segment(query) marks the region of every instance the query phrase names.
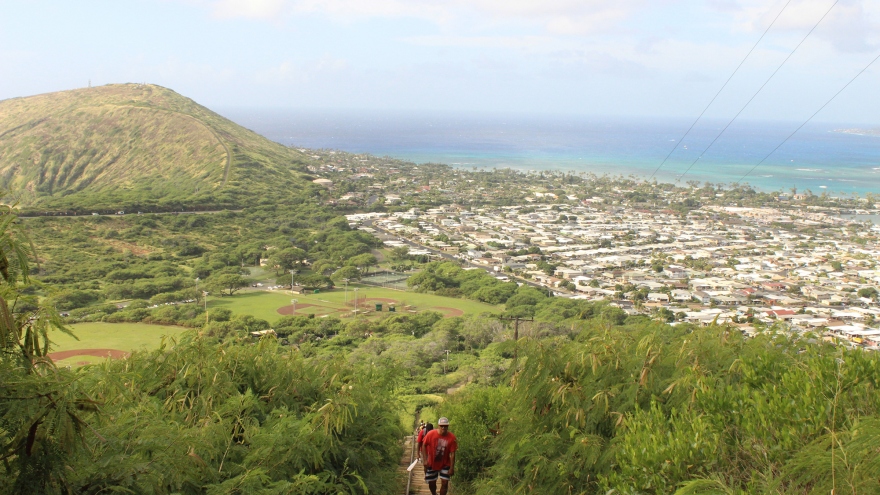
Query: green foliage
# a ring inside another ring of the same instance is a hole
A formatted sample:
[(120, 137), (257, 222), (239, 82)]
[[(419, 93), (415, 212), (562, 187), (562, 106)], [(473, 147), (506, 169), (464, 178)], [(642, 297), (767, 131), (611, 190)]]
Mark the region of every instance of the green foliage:
[(511, 389), (507, 386), (486, 388), (467, 388), (459, 393), (453, 401), (436, 406), (422, 416), (434, 417), (447, 416), (451, 422), (451, 430), (459, 440), (456, 467), (456, 480), (474, 481), (483, 473), (498, 462), (498, 453), (492, 450), (493, 442), (499, 432), (501, 424), (506, 420), (507, 413), (502, 406), (510, 400)]
[(491, 304), (501, 304), (507, 301), (517, 290), (517, 285), (512, 282), (501, 282), (483, 270), (466, 270), (452, 262), (432, 262), (425, 265), (423, 270), (407, 279), (407, 285), (413, 288), (418, 292), (432, 292), (439, 295), (456, 296), (460, 295), (468, 298)]
[(405, 261), (410, 259), (409, 252), (409, 247), (404, 245), (404, 246), (395, 247), (390, 250), (389, 256), (392, 261)]
[(236, 273), (219, 273), (210, 277), (205, 283), (206, 287), (210, 291), (218, 294), (231, 296), (236, 292), (249, 285), (250, 281), (241, 275)]
[(369, 253), (365, 253), (353, 257), (345, 261), (346, 266), (352, 266), (360, 270), (365, 270), (372, 266), (374, 266), (377, 264), (377, 260), (375, 256)]
[[(43, 357), (49, 348), (49, 329), (63, 329), (55, 312), (36, 304), (36, 298), (18, 289), (28, 278), (27, 252), (12, 221), (0, 224), (1, 265), (5, 267), (0, 288), (0, 375), (0, 443), (4, 474), (0, 481), (1, 492), (45, 494), (119, 492), (150, 493), (286, 492), (291, 493), (388, 493), (394, 485), (394, 469), (399, 455), (397, 418), (392, 396), (394, 368), (357, 367), (340, 358), (310, 357), (292, 347), (282, 348), (272, 337), (261, 340), (258, 345), (242, 345), (237, 337), (219, 345), (215, 339), (190, 334), (178, 345), (167, 345), (152, 353), (137, 353), (128, 359), (72, 371), (57, 369)], [(70, 318), (142, 319), (156, 321), (193, 321), (203, 312), (199, 304), (170, 304), (150, 309), (142, 299), (121, 310), (111, 304), (73, 310)], [(268, 322), (244, 314), (229, 319), (229, 311), (216, 310), (217, 315), (230, 321), (210, 321), (205, 333), (211, 335), (212, 325), (222, 325), (235, 337), (270, 326)], [(123, 277), (122, 285), (156, 280)], [(237, 275), (221, 268), (214, 276)], [(16, 264), (16, 252), (24, 254)]]
[(72, 459), (68, 483), (74, 491), (190, 492), (197, 487), (210, 493), (247, 492), (339, 493), (388, 493), (399, 452), (396, 440), (401, 434), (392, 408), (388, 408), (391, 372), (372, 369), (358, 370), (339, 360), (307, 359), (295, 350), (284, 350), (272, 339), (264, 339), (257, 345), (218, 344), (196, 337), (152, 353), (139, 353), (124, 362), (113, 362), (92, 368), (80, 378), (84, 385), (106, 400), (101, 415), (92, 417), (95, 434), (89, 437), (89, 449)]
[(361, 273), (356, 267), (352, 266), (344, 266), (335, 271), (330, 277), (332, 281), (336, 284), (343, 284), (347, 278), (348, 281), (355, 281), (361, 279)]
[(880, 381), (880, 358), (874, 354), (839, 349), (768, 334), (747, 340), (723, 327), (694, 330), (643, 322), (620, 328), (598, 314), (572, 338), (521, 339), (518, 369), (502, 401), (486, 401), (481, 395), (493, 392), (479, 388), (452, 398), (444, 413), (500, 419), (496, 435), (476, 428), (456, 432), (462, 445), (474, 444), (487, 454), (479, 456), (480, 468), (461, 477), (471, 492), (480, 494), (525, 492), (537, 486), (541, 493), (671, 493), (680, 488), (683, 493), (827, 493), (833, 488), (860, 492), (873, 484), (880, 454), (866, 446), (880, 439), (878, 385)]
[(325, 318), (319, 319), (309, 318), (305, 316), (285, 316), (275, 323), (274, 328), (279, 337), (285, 337), (292, 342), (299, 343), (311, 341), (315, 340), (319, 338), (324, 339), (330, 338), (343, 332), (344, 327), (341, 321), (337, 318)]
[(553, 276), (557, 268), (557, 265), (546, 262), (542, 260), (538, 260), (536, 264), (539, 269), (549, 276)]
[(84, 417), (95, 410), (96, 403), (84, 395), (72, 372), (57, 369), (46, 355), (50, 346), (50, 331), (70, 332), (61, 324), (56, 311), (39, 303), (24, 290), (29, 282), (29, 260), (33, 255), (32, 245), (19, 225), (11, 207), (4, 207), (0, 212), (0, 320), (0, 400), (0, 455), (5, 473), (0, 484), (2, 492), (27, 494), (58, 493), (68, 490), (66, 459), (77, 451), (87, 427)]
[(396, 314), (385, 319), (380, 323), (386, 332), (420, 337), (424, 335), (430, 330), (432, 326), (441, 321), (443, 317), (440, 313), (430, 311), (426, 311), (411, 315), (405, 314)]
[(863, 288), (858, 290), (857, 294), (859, 297), (875, 299), (877, 298), (878, 292), (876, 288), (872, 287)]
[(269, 264), (275, 269), (277, 274), (279, 273), (288, 271), (295, 268), (299, 268), (302, 262), (306, 260), (307, 254), (304, 250), (296, 247), (288, 247), (288, 248), (276, 250), (269, 256)]
[(168, 292), (176, 292), (190, 285), (190, 281), (181, 277), (155, 277), (157, 278), (141, 279), (130, 282), (124, 282), (105, 286), (104, 291), (106, 298), (111, 300), (134, 299), (148, 299), (158, 294)]
[(59, 310), (69, 310), (86, 306), (99, 300), (100, 295), (97, 291), (87, 290), (69, 289), (61, 291), (52, 295), (49, 301), (51, 305)]
[(318, 274), (304, 274), (294, 277), (297, 283), (308, 289), (327, 289), (333, 287), (333, 282), (330, 277), (328, 277)]

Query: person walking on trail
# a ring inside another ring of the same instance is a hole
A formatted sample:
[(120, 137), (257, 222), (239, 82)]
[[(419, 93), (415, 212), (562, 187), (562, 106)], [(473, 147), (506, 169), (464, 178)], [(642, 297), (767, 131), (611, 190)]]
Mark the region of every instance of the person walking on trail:
[(437, 423), (437, 429), (432, 430), (426, 434), (422, 442), (421, 451), (421, 458), (425, 464), (425, 478), (432, 495), (437, 495), (437, 480), (440, 479), (441, 483), (439, 495), (446, 495), (448, 490), (448, 484), (451, 477), (454, 473), (455, 459), (455, 453), (457, 449), (457, 439), (449, 430), (449, 420), (445, 417), (440, 417)]
[(424, 463), (424, 459), (422, 456), (422, 446), (425, 437), (428, 433), (434, 429), (433, 424), (429, 422), (429, 423), (423, 425), (422, 429), (421, 427), (417, 439), (417, 453), (419, 460)]

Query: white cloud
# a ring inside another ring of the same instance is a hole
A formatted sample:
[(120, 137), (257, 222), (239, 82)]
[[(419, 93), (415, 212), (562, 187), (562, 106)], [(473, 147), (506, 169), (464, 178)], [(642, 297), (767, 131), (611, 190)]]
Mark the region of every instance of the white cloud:
[(547, 36), (526, 35), (522, 36), (470, 36), (447, 34), (429, 35), (406, 37), (401, 40), (415, 45), (441, 47), (472, 47), (495, 48), (510, 48), (531, 51), (554, 49), (560, 49), (566, 46), (555, 38)]
[(336, 77), (350, 69), (349, 63), (345, 60), (325, 55), (321, 58), (297, 62), (288, 60), (258, 72), (253, 76), (256, 83), (273, 85), (280, 84), (299, 84), (311, 82), (329, 77)]
[(214, 15), (221, 18), (235, 18), (239, 17), (257, 19), (274, 19), (284, 11), (286, 6), (285, 0), (214, 0), (209, 2)]
[[(793, 0), (779, 17), (771, 32), (791, 34), (799, 39), (813, 28), (826, 12), (829, 12), (813, 33), (814, 37), (824, 40), (840, 52), (855, 52), (875, 50), (880, 42), (880, 4), (867, 0), (840, 0), (835, 4), (834, 0)], [(769, 9), (764, 1), (744, 1), (733, 13), (740, 28), (749, 31), (764, 31), (786, 4), (781, 2)], [(724, 4), (725, 8), (732, 9), (730, 5)]]
[(149, 64), (144, 62), (142, 58), (134, 58), (121, 68), (122, 72), (132, 81), (179, 81), (187, 83), (193, 83), (201, 81), (211, 81), (218, 82), (231, 80), (236, 74), (235, 70), (227, 67), (216, 67), (212, 65), (183, 61), (175, 57), (170, 57), (157, 64)]
[[(663, 31), (663, 15), (676, 11), (683, 22), (698, 25), (704, 21), (700, 12), (707, 8), (720, 14), (719, 29), (729, 28), (720, 37), (735, 32), (762, 32), (781, 11), (787, 0), (777, 0), (771, 4), (764, 0), (711, 0), (704, 2), (693, 0), (411, 0), (181, 0), (203, 6), (216, 17), (258, 19), (276, 23), (304, 15), (315, 15), (346, 23), (375, 19), (423, 19), (459, 36), (450, 37), (449, 42), (455, 44), (470, 38), (478, 47), (487, 44), (517, 46), (505, 32), (511, 29), (537, 36), (578, 37), (604, 35), (652, 35), (651, 30)], [(843, 53), (871, 50), (880, 44), (880, 3), (872, 0), (840, 0), (813, 35)], [(776, 23), (770, 35), (799, 37), (812, 27), (835, 0), (792, 0)], [(628, 22), (644, 12), (657, 13), (658, 20), (651, 26), (640, 26), (640, 31), (634, 32)], [(423, 44), (437, 44), (439, 40), (422, 40)], [(486, 42), (487, 37), (499, 38), (497, 42)]]
[(606, 0), (545, 0), (540, 2), (532, 0), (191, 0), (208, 7), (215, 16), (226, 18), (254, 18), (276, 21), (279, 17), (300, 14), (316, 14), (347, 22), (365, 19), (384, 18), (418, 18), (445, 25), (459, 22), (494, 23), (514, 21), (538, 26), (549, 33), (571, 35), (584, 35), (607, 31), (639, 10), (649, 5), (648, 0), (633, 0), (626, 2)]

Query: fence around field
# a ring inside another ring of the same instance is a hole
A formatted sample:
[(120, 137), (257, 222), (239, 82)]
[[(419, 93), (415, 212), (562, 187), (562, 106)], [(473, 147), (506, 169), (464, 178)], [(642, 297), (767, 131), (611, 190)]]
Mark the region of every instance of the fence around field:
[(406, 280), (414, 274), (412, 273), (386, 272), (377, 272), (363, 277), (360, 282), (365, 284), (400, 290), (407, 290)]

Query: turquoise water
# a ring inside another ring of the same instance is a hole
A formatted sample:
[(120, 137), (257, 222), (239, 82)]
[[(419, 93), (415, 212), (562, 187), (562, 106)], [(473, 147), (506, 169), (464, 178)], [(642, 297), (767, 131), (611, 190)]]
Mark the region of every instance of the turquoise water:
[[(742, 180), (761, 190), (796, 190), (830, 194), (880, 192), (880, 137), (835, 132), (856, 125), (810, 123), (758, 167), (751, 170), (797, 127), (798, 123), (737, 122), (703, 154), (724, 123), (708, 122), (699, 124), (685, 140), (678, 141), (691, 122), (658, 120), (584, 119), (569, 117), (478, 116), (443, 114), (365, 114), (361, 113), (240, 110), (228, 110), (223, 115), (282, 144), (311, 148), (326, 148), (398, 158), (420, 163), (445, 163), (460, 167), (509, 168), (524, 170), (558, 170), (617, 175), (632, 175), (647, 178), (656, 172), (657, 180), (667, 182), (705, 181), (728, 184)], [(659, 166), (671, 151), (670, 159), (658, 170)]]

